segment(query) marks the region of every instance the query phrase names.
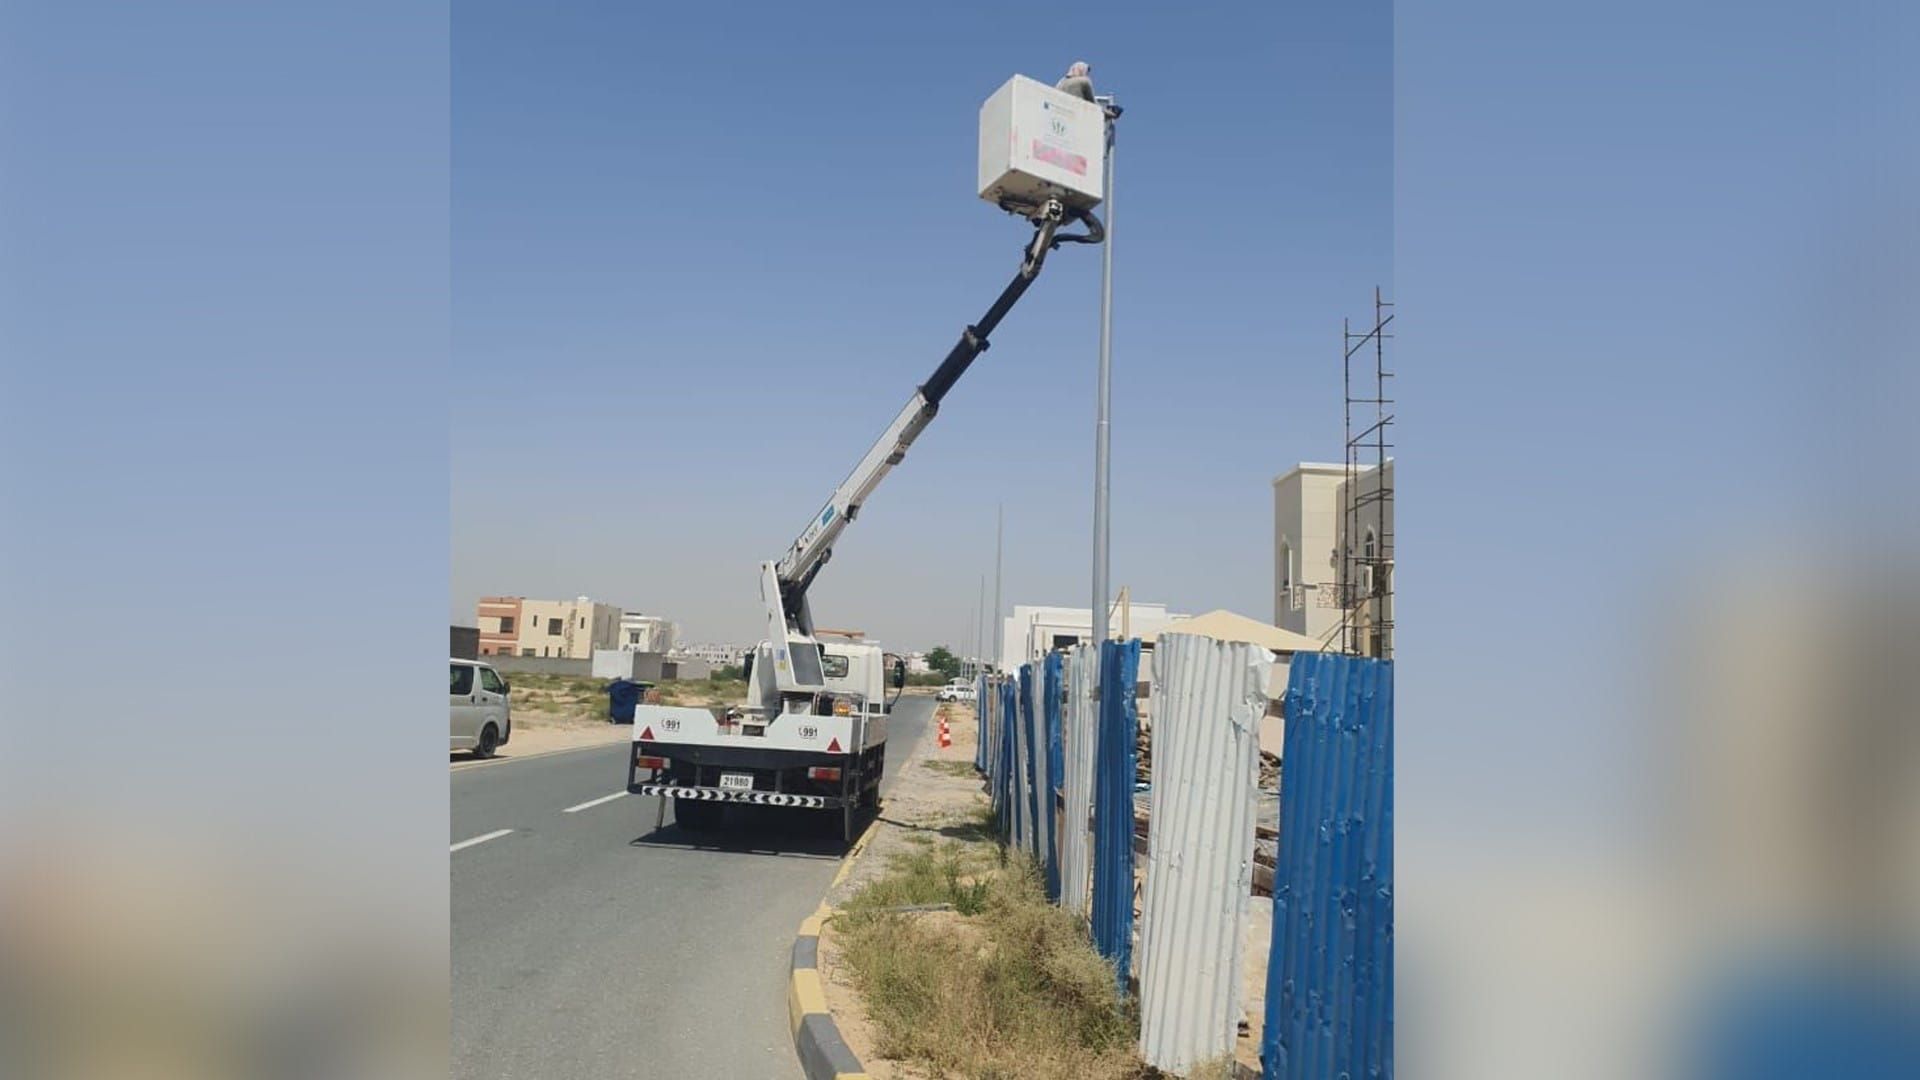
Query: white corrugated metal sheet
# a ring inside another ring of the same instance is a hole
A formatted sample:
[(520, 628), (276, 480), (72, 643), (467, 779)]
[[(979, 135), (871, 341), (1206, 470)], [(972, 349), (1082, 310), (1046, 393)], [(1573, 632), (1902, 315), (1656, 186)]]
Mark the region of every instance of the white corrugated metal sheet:
[(1155, 718), (1150, 801), (1151, 823), (1141, 931), (1140, 983), (1142, 1056), (1150, 1066), (1181, 1074), (1197, 1063), (1232, 1052), (1244, 1004), (1241, 943), (1251, 888), (1258, 770), (1258, 720), (1265, 714), (1272, 662), (1266, 649), (1246, 643), (1227, 644), (1190, 634), (1163, 634), (1155, 644), (1151, 711)]
[(1094, 780), (1096, 704), (1094, 691), (1098, 680), (1099, 652), (1096, 646), (1082, 645), (1070, 650), (1066, 663), (1067, 704), (1063, 714), (1063, 735), (1065, 766), (1064, 830), (1061, 840), (1062, 906), (1084, 916), (1089, 911), (1091, 860), (1090, 818), (1093, 800)]
[(1054, 825), (1057, 819), (1055, 797), (1049, 780), (1048, 751), (1045, 716), (1044, 671), (1042, 663), (1032, 663), (1023, 667), (1025, 700), (1023, 704), (1027, 720), (1025, 733), (1032, 758), (1033, 807), (1035, 816), (1032, 822), (1028, 850), (1043, 869), (1053, 841)]

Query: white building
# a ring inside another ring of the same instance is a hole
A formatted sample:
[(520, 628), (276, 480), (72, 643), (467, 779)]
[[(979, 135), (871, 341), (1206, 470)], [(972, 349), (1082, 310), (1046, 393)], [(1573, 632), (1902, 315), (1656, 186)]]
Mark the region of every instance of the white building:
[(916, 652), (905, 655), (906, 669), (909, 675), (919, 675), (930, 674), (933, 670), (927, 659), (927, 653)]
[[(1014, 672), (1022, 665), (1039, 659), (1049, 652), (1093, 641), (1091, 608), (1079, 608), (1015, 605), (1010, 616), (1004, 619), (1002, 645), (998, 666), (1001, 672)], [(1124, 610), (1117, 604), (1109, 616), (1109, 634), (1118, 640), (1125, 633), (1131, 636), (1154, 635), (1165, 625), (1184, 616), (1168, 612), (1165, 605), (1131, 602)]]
[(751, 647), (722, 644), (693, 644), (677, 646), (670, 651), (670, 659), (678, 659), (685, 658), (702, 660), (715, 667), (730, 666), (740, 666)]
[(674, 648), (676, 632), (674, 624), (665, 618), (634, 613), (626, 613), (621, 616), (620, 629), (620, 650), (635, 652), (666, 653)]
[[(1354, 536), (1349, 539), (1347, 471), (1343, 464), (1302, 463), (1273, 481), (1275, 503), (1274, 624), (1340, 649), (1343, 610), (1351, 606), (1350, 624), (1360, 627), (1361, 650), (1369, 655), (1391, 655), (1393, 524), (1393, 462), (1390, 458), (1380, 471), (1368, 466), (1358, 471), (1352, 496), (1358, 508), (1353, 523)], [(1358, 580), (1347, 581), (1349, 565), (1355, 568)]]

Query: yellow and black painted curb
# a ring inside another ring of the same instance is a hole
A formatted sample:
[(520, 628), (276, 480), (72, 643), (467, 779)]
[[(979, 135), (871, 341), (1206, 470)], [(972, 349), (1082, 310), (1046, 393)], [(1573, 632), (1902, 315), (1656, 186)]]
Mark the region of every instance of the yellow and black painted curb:
[[(812, 915), (802, 922), (792, 950), (789, 992), (789, 1018), (796, 1049), (806, 1080), (868, 1080), (860, 1061), (845, 1043), (828, 1008), (818, 967), (819, 934), (832, 909), (823, 902)], [(830, 888), (836, 888), (843, 882), (879, 824), (877, 816), (845, 856)]]
[(789, 1010), (795, 1048), (807, 1080), (866, 1080), (867, 1076), (860, 1062), (843, 1040), (827, 1005), (818, 968), (818, 944), (821, 925), (830, 912), (824, 905), (803, 922), (793, 947), (789, 994)]

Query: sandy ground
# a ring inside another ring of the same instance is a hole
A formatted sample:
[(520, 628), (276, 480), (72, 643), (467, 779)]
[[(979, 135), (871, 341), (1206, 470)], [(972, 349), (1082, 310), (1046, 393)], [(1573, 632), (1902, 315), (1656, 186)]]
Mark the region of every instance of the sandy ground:
[[(889, 854), (924, 848), (906, 838), (912, 835), (926, 836), (938, 842), (953, 838), (940, 833), (965, 831), (988, 801), (982, 781), (971, 772), (976, 727), (973, 712), (967, 705), (943, 704), (953, 745), (947, 749), (938, 748), (938, 723), (907, 761), (865, 845), (844, 878), (830, 891), (826, 903), (836, 907), (863, 884), (885, 873)], [(828, 1004), (844, 1040), (874, 1080), (931, 1080), (930, 1074), (900, 1062), (881, 1059), (876, 1050), (874, 1029), (853, 986), (829, 918), (820, 937), (819, 966)], [(966, 770), (928, 767), (939, 762), (964, 763)]]
[[(626, 724), (546, 718), (534, 714), (528, 717), (514, 716), (509, 742), (496, 751), (496, 760), (506, 760), (559, 750), (629, 741), (632, 737), (632, 727)], [(479, 761), (470, 752), (454, 751), (450, 753), (450, 765), (457, 766)]]

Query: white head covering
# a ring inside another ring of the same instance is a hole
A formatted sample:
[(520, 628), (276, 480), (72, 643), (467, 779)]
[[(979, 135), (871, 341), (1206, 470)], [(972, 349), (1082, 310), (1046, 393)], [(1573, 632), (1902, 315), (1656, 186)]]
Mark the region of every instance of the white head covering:
[(1076, 61), (1069, 68), (1067, 74), (1068, 78), (1080, 77), (1084, 77), (1088, 75), (1090, 71), (1089, 65), (1083, 61)]

